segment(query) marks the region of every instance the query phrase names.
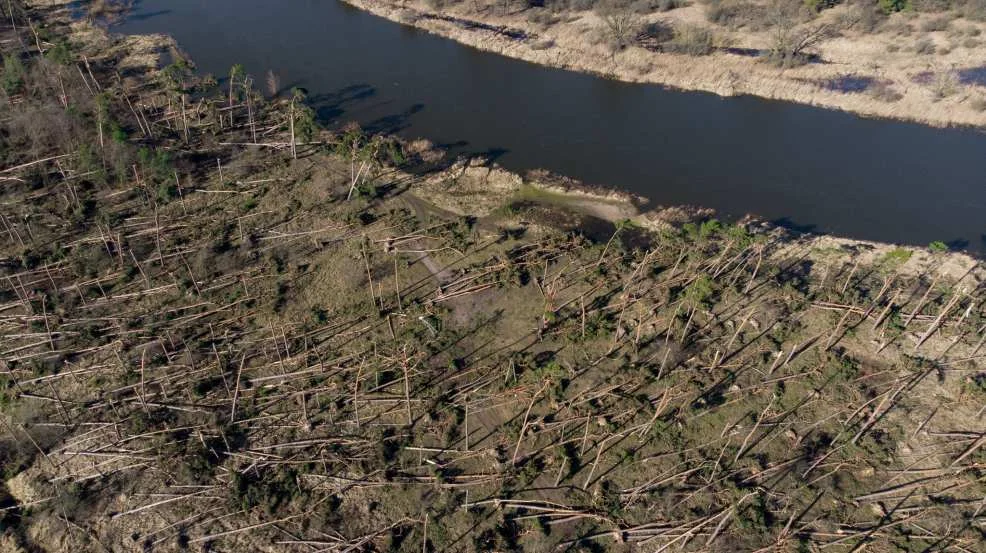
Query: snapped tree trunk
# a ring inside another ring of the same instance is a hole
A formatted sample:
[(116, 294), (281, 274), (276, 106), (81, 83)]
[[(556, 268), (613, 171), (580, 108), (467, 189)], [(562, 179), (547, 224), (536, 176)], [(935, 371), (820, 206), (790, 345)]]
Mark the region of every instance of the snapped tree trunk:
[(297, 160), (296, 142), (295, 131), (295, 103), (293, 99), (291, 103), (290, 116), (291, 149), (292, 157)]

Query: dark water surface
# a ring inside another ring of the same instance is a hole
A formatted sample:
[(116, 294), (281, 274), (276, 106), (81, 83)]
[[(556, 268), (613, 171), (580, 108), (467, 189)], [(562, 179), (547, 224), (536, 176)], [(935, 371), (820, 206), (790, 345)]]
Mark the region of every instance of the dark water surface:
[(936, 239), (983, 254), (986, 246), (986, 134), (968, 130), (936, 129), (905, 123), (862, 119), (844, 113), (747, 97), (724, 99), (705, 93), (670, 91), (657, 86), (618, 83), (587, 75), (546, 68), (479, 51), (358, 11), (335, 0), (141, 0), (132, 17), (114, 29), (126, 33), (171, 33), (202, 70), (222, 77), (234, 63), (243, 63), (261, 88), (268, 70), (274, 70), (284, 87), (305, 86), (322, 119), (333, 124), (356, 120), (370, 130), (423, 138), (467, 152), (485, 152), (510, 170), (544, 168), (591, 183), (625, 189), (650, 198), (653, 205), (690, 204), (714, 208), (727, 217), (753, 213), (797, 228), (858, 238), (924, 245)]

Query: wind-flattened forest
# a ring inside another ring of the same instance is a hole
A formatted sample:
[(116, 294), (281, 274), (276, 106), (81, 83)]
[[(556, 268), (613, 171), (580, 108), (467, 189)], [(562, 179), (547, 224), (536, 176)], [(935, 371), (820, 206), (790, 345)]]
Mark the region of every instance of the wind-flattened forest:
[(724, 225), (712, 219), (643, 227), (629, 221), (589, 234), (569, 209), (501, 193), (482, 164), (444, 159), (432, 149), (348, 128), (335, 132), (317, 129), (302, 91), (265, 95), (241, 67), (219, 80), (195, 73), (193, 62), (172, 51), (164, 68), (155, 63), (168, 41), (109, 36), (86, 23), (14, 2), (4, 7), (0, 172), (0, 551), (836, 551), (983, 551), (986, 458), (983, 275), (980, 263), (947, 251), (798, 237), (756, 224)]

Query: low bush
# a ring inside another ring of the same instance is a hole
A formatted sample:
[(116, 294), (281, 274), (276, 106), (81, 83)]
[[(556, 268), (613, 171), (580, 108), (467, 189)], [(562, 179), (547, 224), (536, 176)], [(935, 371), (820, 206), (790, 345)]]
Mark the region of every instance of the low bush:
[(658, 0), (658, 11), (664, 12), (679, 8), (686, 7), (690, 4), (687, 0)]
[(454, 0), (426, 0), (426, 4), (431, 8), (435, 10), (440, 10), (450, 6), (456, 3)]
[(409, 11), (401, 11), (398, 16), (398, 21), (403, 24), (410, 25), (416, 24), (419, 18), (417, 14), (413, 12)]
[(633, 0), (629, 6), (631, 10), (636, 13), (644, 15), (659, 12), (666, 12), (687, 5), (684, 0)]
[(921, 25), (921, 30), (925, 32), (935, 32), (947, 30), (950, 24), (950, 19), (944, 16), (940, 16), (924, 21)]
[(814, 13), (818, 13), (824, 10), (836, 6), (842, 2), (839, 0), (804, 0), (804, 4), (807, 9)]
[(696, 25), (682, 25), (675, 28), (673, 32), (673, 38), (665, 44), (665, 50), (671, 52), (698, 56), (707, 55), (713, 52), (717, 47), (717, 42), (716, 37), (713, 31), (707, 28)]
[(951, 71), (942, 71), (936, 75), (931, 83), (930, 87), (934, 100), (940, 100), (953, 95), (957, 92), (959, 83), (957, 76)]
[(878, 3), (881, 9), (887, 14), (899, 12), (908, 8), (910, 4), (910, 0), (878, 0)]
[(936, 47), (934, 43), (930, 38), (925, 37), (920, 39), (915, 43), (914, 48), (914, 52), (918, 54), (925, 55), (930, 55), (936, 53)]
[(962, 391), (963, 395), (970, 396), (978, 398), (982, 398), (986, 397), (986, 374), (982, 373), (979, 373), (974, 375), (968, 376), (963, 380), (962, 387)]
[(640, 35), (645, 42), (663, 44), (669, 42), (675, 37), (675, 29), (670, 25), (664, 22), (658, 21), (645, 25)]
[(547, 28), (559, 22), (561, 19), (559, 15), (546, 9), (532, 9), (527, 17), (528, 21), (539, 26), (543, 29)]
[(587, 11), (593, 9), (598, 2), (597, 0), (551, 0), (545, 2), (545, 6), (556, 11), (570, 11), (574, 12)]
[(874, 4), (854, 4), (837, 17), (838, 26), (844, 29), (850, 30), (854, 30), (865, 33), (873, 32), (879, 26), (886, 21), (886, 16), (881, 9)]
[(877, 100), (888, 103), (892, 103), (902, 99), (903, 95), (899, 92), (888, 82), (879, 81), (870, 86), (868, 90), (870, 95)]
[(934, 13), (939, 13), (946, 12), (956, 7), (957, 2), (954, 0), (910, 0), (909, 4), (910, 8), (917, 12)]
[(968, 0), (963, 9), (963, 13), (966, 18), (977, 21), (986, 21), (986, 0)]
[(710, 0), (706, 7), (705, 15), (708, 21), (731, 29), (747, 28), (754, 31), (765, 29), (766, 22), (766, 7), (744, 0)]
[(898, 18), (894, 18), (886, 23), (884, 28), (887, 32), (901, 36), (908, 36), (912, 35), (914, 31), (914, 27), (904, 20)]

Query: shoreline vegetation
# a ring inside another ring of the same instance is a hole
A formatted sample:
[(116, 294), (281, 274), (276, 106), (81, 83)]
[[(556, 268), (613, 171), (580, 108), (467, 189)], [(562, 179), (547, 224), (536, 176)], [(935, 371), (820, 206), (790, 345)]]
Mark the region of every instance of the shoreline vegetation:
[(483, 50), (537, 64), (593, 74), (625, 82), (658, 84), (677, 89), (709, 92), (722, 96), (748, 95), (845, 111), (862, 116), (915, 122), (929, 125), (983, 128), (986, 124), (986, 50), (982, 37), (986, 27), (986, 5), (980, 1), (918, 0), (911, 2), (786, 2), (782, 0), (595, 0), (549, 0), (534, 2), (501, 0), (341, 0), (357, 8)]
[[(944, 545), (960, 551), (981, 551), (986, 457), (982, 426), (986, 388), (986, 266), (941, 244), (912, 248), (790, 233), (751, 221), (725, 225), (700, 210), (671, 209), (640, 215), (634, 198), (584, 189), (576, 182), (542, 172), (519, 176), (476, 159), (450, 159), (426, 142), (319, 129), (301, 90), (281, 97), (258, 89), (278, 83), (233, 66), (225, 82), (198, 73), (168, 36), (119, 36), (69, 17), (65, 2), (11, 0), (0, 11), (0, 134), (0, 552), (15, 553), (70, 551), (475, 552), (788, 551), (923, 551)], [(107, 3), (72, 4), (95, 18)]]

